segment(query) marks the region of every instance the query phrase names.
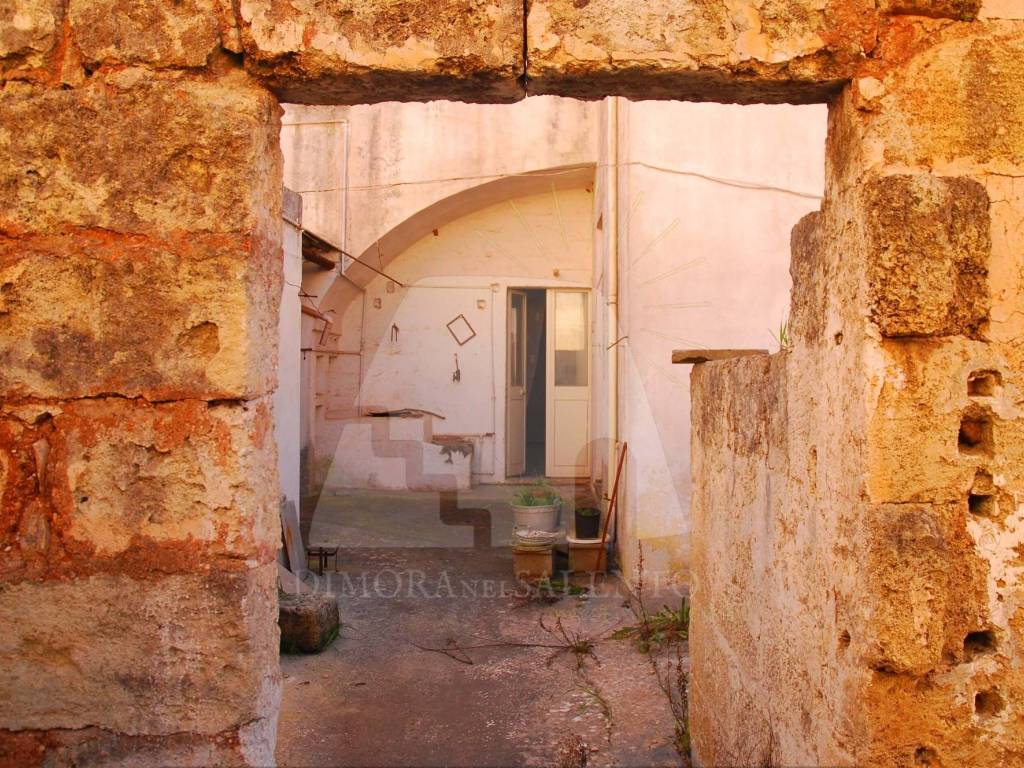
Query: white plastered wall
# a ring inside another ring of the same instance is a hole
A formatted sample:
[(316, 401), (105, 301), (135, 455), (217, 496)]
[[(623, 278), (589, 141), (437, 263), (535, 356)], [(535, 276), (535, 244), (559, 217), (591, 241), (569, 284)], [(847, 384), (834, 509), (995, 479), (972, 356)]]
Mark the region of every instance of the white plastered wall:
[(292, 222), (285, 220), (283, 226), (283, 266), (284, 280), (279, 318), (279, 344), (278, 387), (274, 396), (275, 424), (275, 438), (278, 449), (278, 465), (281, 493), (285, 500), (293, 502), (297, 509), (300, 502), (300, 453), (301, 449), (300, 398), (302, 389), (301, 366), (302, 321), (298, 286), (301, 280), (302, 269), (301, 242), (301, 230)]
[[(505, 452), (506, 300), (509, 287), (591, 287), (593, 188), (552, 189), (546, 192), (508, 200), (455, 220), (424, 238), (389, 263), (386, 271), (404, 288), (379, 275), (366, 286), (366, 309), (353, 303), (341, 323), (355, 325), (363, 314), (363, 371), (360, 401), (364, 407), (418, 408), (445, 416), (434, 423), (434, 434), (470, 436), (476, 445), (473, 470), (479, 481), (504, 480)], [(477, 335), (460, 347), (446, 325), (462, 313)], [(453, 382), (456, 354), (461, 378)]]
[[(619, 328), (606, 338), (626, 338), (619, 346), (619, 441), (629, 443), (628, 459), (620, 498), (619, 551), (626, 576), (635, 574), (639, 542), (643, 543), (646, 579), (685, 579), (689, 562), (690, 448), (689, 367), (670, 363), (674, 348), (779, 348), (773, 336), (789, 312), (789, 231), (802, 216), (819, 208), (824, 172), (825, 107), (751, 106), (621, 101), (619, 121)], [(608, 244), (598, 231), (595, 257), (600, 271)], [(604, 200), (607, 175), (599, 175), (597, 197)], [(598, 409), (596, 435), (608, 434)]]
[[(605, 346), (619, 338), (619, 441), (629, 441), (630, 455), (622, 487), (619, 549), (627, 575), (634, 570), (638, 540), (645, 542), (648, 571), (685, 578), (689, 557), (689, 368), (671, 365), (671, 350), (692, 347), (777, 347), (771, 335), (788, 313), (790, 229), (805, 213), (818, 208), (824, 167), (825, 107), (751, 106), (620, 101), (619, 209), (608, 209), (604, 106), (540, 97), (509, 107), (442, 103), (343, 108), (288, 107), (284, 123), (310, 123), (286, 127), (282, 133), (289, 186), (304, 190), (312, 229), (345, 240), (349, 250), (417, 288), (388, 295), (385, 280), (358, 266), (349, 271), (356, 284), (337, 279), (329, 290), (317, 286), (321, 308), (342, 317), (340, 343), (349, 353), (364, 345), (363, 357), (346, 356), (335, 391), (350, 391), (349, 401), (335, 397), (335, 406), (352, 411), (358, 399), (368, 404), (445, 411), (444, 393), (450, 389), (454, 350), (445, 349), (431, 365), (432, 396), (416, 399), (395, 374), (399, 357), (387, 349), (391, 322), (400, 326), (400, 347), (410, 346), (426, 313), (422, 306), (430, 283), (456, 285), (440, 304), (467, 314), (479, 334), (497, 338), (504, 339), (504, 290), (525, 283), (523, 276), (459, 256), (438, 273), (410, 270), (413, 261), (430, 266), (434, 248), (453, 236), (452, 211), (444, 212), (439, 238), (387, 238), (411, 220), (502, 175), (589, 164), (597, 166), (587, 251), (595, 297), (592, 431), (596, 477), (612, 483), (604, 463), (607, 423)], [(486, 380), (485, 395), (436, 430), (453, 433), (495, 433), (504, 423), (504, 347), (491, 368), (466, 347), (459, 355), (464, 382)], [(620, 321), (618, 328), (606, 327), (608, 222), (614, 215), (619, 225)], [(482, 437), (475, 468), (479, 479), (500, 479), (505, 458), (502, 441)], [(374, 298), (399, 306), (392, 320), (383, 308), (375, 318)], [(558, 264), (538, 264), (534, 286)], [(499, 385), (492, 413), (491, 376)], [(347, 145), (347, 162), (340, 162), (336, 152)], [(475, 234), (460, 239), (482, 248)], [(362, 378), (365, 386), (357, 399), (355, 383)], [(320, 424), (318, 434), (330, 435), (329, 425)], [(456, 220), (478, 216), (470, 208)]]

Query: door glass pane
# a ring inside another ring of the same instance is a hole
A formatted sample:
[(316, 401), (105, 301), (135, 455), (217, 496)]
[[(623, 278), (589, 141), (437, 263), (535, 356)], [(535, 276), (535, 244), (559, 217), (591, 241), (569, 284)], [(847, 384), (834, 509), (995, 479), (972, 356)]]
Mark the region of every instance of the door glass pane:
[(510, 297), (509, 340), (509, 381), (511, 386), (520, 387), (524, 385), (524, 378), (523, 361), (525, 357), (525, 294), (512, 293)]
[(559, 291), (555, 295), (555, 370), (554, 374), (555, 386), (588, 386), (588, 318), (587, 293)]

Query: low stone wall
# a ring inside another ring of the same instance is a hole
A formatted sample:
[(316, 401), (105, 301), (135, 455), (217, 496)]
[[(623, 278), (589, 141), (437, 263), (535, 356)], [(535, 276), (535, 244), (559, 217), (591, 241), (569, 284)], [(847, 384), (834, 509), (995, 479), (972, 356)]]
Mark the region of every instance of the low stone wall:
[[(842, 574), (836, 535), (843, 524), (832, 509), (822, 509), (815, 484), (818, 477), (817, 450), (788, 407), (789, 356), (784, 353), (768, 357), (744, 358), (696, 366), (693, 375), (693, 538), (691, 652), (692, 656), (691, 727), (700, 765), (853, 765), (856, 761), (856, 738), (844, 708), (844, 674), (839, 657), (847, 643), (837, 611), (837, 588), (848, 594), (850, 573)], [(790, 453), (800, 443), (804, 451)]]
[[(849, 139), (864, 140), (892, 117), (864, 103), (863, 83), (832, 106), (827, 195), (821, 212), (806, 217), (793, 231), (791, 348), (772, 356), (696, 365), (693, 375), (693, 594), (691, 725), (697, 758), (704, 765), (997, 766), (1020, 764), (1024, 753), (1024, 679), (1019, 662), (1024, 640), (1024, 511), (1022, 497), (1024, 370), (1020, 355), (1020, 321), (1006, 302), (1021, 295), (1021, 277), (1006, 273), (1007, 254), (1023, 245), (1020, 185), (1006, 185), (997, 169), (1005, 161), (1002, 133), (927, 132), (876, 154), (869, 140), (855, 150)], [(888, 109), (910, 116), (938, 107), (917, 85), (889, 82)], [(1022, 65), (999, 43), (977, 39), (964, 49), (989, 60), (988, 74), (998, 79)], [(924, 55), (937, 82), (970, 76), (972, 64), (950, 54), (964, 44), (952, 38), (945, 55)], [(958, 165), (964, 176), (943, 176), (906, 165), (942, 156), (956, 145), (973, 158)]]

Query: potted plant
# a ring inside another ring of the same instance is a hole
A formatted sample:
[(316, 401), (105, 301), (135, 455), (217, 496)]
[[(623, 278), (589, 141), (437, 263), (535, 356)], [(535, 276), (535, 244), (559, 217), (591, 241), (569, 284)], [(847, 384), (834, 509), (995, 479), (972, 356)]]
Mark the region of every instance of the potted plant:
[(575, 511), (575, 538), (585, 540), (599, 539), (601, 515), (600, 510), (594, 507), (588, 507), (578, 507)]
[(553, 531), (557, 530), (557, 514), (563, 499), (552, 489), (541, 484), (529, 488), (523, 489), (514, 495), (510, 503), (515, 515), (515, 528), (525, 527), (532, 530)]

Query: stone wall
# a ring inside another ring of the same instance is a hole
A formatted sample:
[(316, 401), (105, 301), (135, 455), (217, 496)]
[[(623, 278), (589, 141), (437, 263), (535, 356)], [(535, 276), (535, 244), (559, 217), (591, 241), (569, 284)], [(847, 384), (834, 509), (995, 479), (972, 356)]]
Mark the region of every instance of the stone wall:
[(535, 0), (525, 21), (516, 0), (397, 1), (299, 4), (276, 0), (186, 0), (173, 4), (101, 0), (27, 0), (0, 10), (0, 532), (0, 754), (13, 765), (270, 764), (273, 750), (278, 684), (272, 557), (278, 543), (271, 410), (280, 279), (280, 162), (276, 96), (315, 104), (451, 98), (491, 102), (521, 98), (525, 92), (763, 102), (831, 100), (829, 187), (821, 215), (799, 228), (794, 350), (782, 359), (710, 367), (697, 374), (697, 533), (695, 537), (694, 740), (708, 763), (770, 751), (775, 762), (856, 762), (866, 765), (1000, 765), (1020, 762), (1022, 679), (1021, 510), (1022, 232), (1024, 220), (1024, 13), (1008, 0), (767, 0), (758, 3)]
[[(1012, 765), (1024, 760), (1024, 677), (1018, 667), (1024, 640), (1024, 511), (1021, 328), (1021, 255), (1024, 245), (1019, 177), (1024, 166), (1024, 51), (1020, 24), (950, 25), (920, 21), (900, 44), (900, 67), (858, 78), (832, 106), (826, 202), (793, 231), (793, 349), (776, 356), (703, 365), (693, 373), (694, 595), (692, 722), (698, 756), (707, 764), (736, 763), (871, 765)], [(1000, 103), (998, 119), (984, 120), (987, 103)]]
[(276, 385), (277, 306), (281, 290), (279, 107), (221, 48), (222, 36), (211, 3), (129, 4), (72, 2), (20, 3), (13, 17), (0, 10), (0, 45), (5, 81), (0, 103), (0, 550), (0, 763), (5, 765), (272, 764), (278, 697), (275, 554), (280, 541), (271, 393)]

